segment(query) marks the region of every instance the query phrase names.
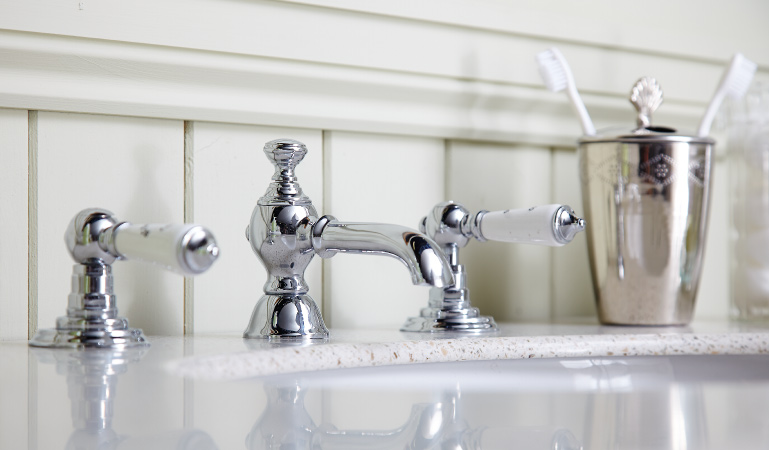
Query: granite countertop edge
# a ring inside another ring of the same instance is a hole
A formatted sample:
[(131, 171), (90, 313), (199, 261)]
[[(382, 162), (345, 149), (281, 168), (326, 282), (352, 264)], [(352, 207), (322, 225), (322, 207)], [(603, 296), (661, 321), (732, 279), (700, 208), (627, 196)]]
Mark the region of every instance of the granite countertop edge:
[(746, 355), (769, 354), (769, 330), (754, 332), (599, 334), (526, 336), (461, 337), (455, 338), (407, 340), (391, 342), (331, 342), (318, 345), (282, 346), (224, 354), (193, 356), (168, 363), (167, 369), (174, 374), (189, 378), (211, 380), (233, 380), (312, 371), (422, 363), (538, 358), (679, 355)]

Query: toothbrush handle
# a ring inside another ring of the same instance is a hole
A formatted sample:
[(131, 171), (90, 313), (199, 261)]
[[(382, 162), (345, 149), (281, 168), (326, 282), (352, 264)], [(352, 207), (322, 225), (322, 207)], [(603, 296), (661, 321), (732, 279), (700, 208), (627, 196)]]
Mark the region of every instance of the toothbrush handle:
[(580, 120), (584, 135), (589, 136), (596, 136), (596, 130), (584, 103), (578, 93), (576, 87), (572, 86), (567, 89), (573, 107)]
[(571, 208), (565, 205), (554, 204), (522, 209), (488, 212), (481, 212), (478, 221), (481, 234), (484, 239), (504, 242), (523, 243), (550, 246), (562, 246), (571, 241), (578, 232), (583, 230), (585, 225), (584, 220), (576, 216)]
[(214, 238), (210, 232), (201, 226), (193, 224), (158, 224), (136, 225), (128, 223), (122, 223), (116, 227), (111, 237), (114, 250), (120, 257), (154, 263), (181, 274), (189, 276), (200, 274), (208, 269), (217, 258), (219, 251)]

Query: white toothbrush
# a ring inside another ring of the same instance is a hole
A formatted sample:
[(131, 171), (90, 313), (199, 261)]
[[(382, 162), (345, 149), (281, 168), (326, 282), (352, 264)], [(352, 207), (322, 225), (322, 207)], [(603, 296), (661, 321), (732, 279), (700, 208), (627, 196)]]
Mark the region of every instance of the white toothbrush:
[(728, 68), (723, 75), (711, 101), (700, 123), (697, 133), (699, 137), (704, 137), (709, 134), (712, 123), (723, 100), (727, 95), (732, 98), (738, 99), (746, 93), (757, 67), (756, 63), (752, 62), (739, 53), (734, 55)]
[(558, 49), (554, 47), (545, 51), (538, 53), (536, 58), (539, 65), (540, 73), (547, 88), (552, 92), (558, 92), (566, 88), (568, 95), (575, 110), (581, 122), (584, 135), (592, 136), (596, 134), (596, 130), (581, 98), (577, 90), (573, 75), (566, 60)]

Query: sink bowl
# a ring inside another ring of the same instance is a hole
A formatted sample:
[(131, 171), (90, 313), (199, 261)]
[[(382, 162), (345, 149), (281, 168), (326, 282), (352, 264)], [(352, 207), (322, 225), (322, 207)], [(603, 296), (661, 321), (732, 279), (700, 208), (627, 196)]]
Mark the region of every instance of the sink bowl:
[(262, 414), (248, 435), (247, 448), (278, 448), (273, 439), (277, 428), (289, 448), (443, 448), (614, 449), (768, 448), (769, 441), (769, 356), (702, 356), (563, 358), (528, 360), (473, 361), (350, 369), (256, 378), (247, 382), (262, 384), (268, 398)]
[[(371, 343), (345, 342), (315, 346), (256, 347), (238, 337), (151, 337), (151, 347), (140, 353), (30, 349), (26, 342), (0, 343), (0, 399), (0, 448), (165, 449), (417, 449), (767, 449), (769, 443), (769, 354), (702, 354), (712, 347), (734, 351), (747, 341), (752, 352), (765, 352), (766, 333), (741, 334), (724, 348), (706, 334), (686, 334), (684, 340), (703, 340), (708, 344), (695, 346), (698, 355), (625, 356), (587, 355), (590, 351), (618, 352), (634, 342), (677, 342), (673, 336), (607, 335), (613, 346), (585, 345), (587, 337), (560, 339), (560, 347), (546, 347), (551, 337), (531, 337), (522, 333), (519, 337), (464, 342), (454, 340), (400, 341), (382, 345), (382, 336), (372, 336)], [(499, 352), (518, 347), (520, 359), (497, 359), (454, 362), (410, 363), (410, 351), (436, 348), (419, 354), (426, 358), (454, 351), (456, 356), (477, 357), (472, 349)], [(380, 360), (383, 366), (316, 370), (323, 353), (325, 367), (337, 367), (337, 357), (362, 366)], [(291, 366), (294, 370), (258, 376), (237, 376), (259, 368), (261, 363), (268, 369)], [(580, 356), (529, 358), (531, 345), (540, 353), (581, 351)], [(645, 346), (639, 350), (659, 351), (662, 347)], [(674, 353), (683, 347), (670, 345), (667, 351)], [(297, 356), (290, 364), (277, 359)], [(494, 340), (504, 341), (506, 346), (492, 346)]]

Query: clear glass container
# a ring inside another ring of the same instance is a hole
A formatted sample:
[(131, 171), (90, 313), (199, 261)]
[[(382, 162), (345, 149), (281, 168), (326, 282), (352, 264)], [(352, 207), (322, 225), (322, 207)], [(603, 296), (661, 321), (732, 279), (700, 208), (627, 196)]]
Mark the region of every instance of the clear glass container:
[(734, 317), (747, 320), (769, 320), (769, 84), (755, 83), (744, 98), (730, 103), (729, 120), (729, 168), (731, 207), (731, 231), (730, 264), (731, 304)]

